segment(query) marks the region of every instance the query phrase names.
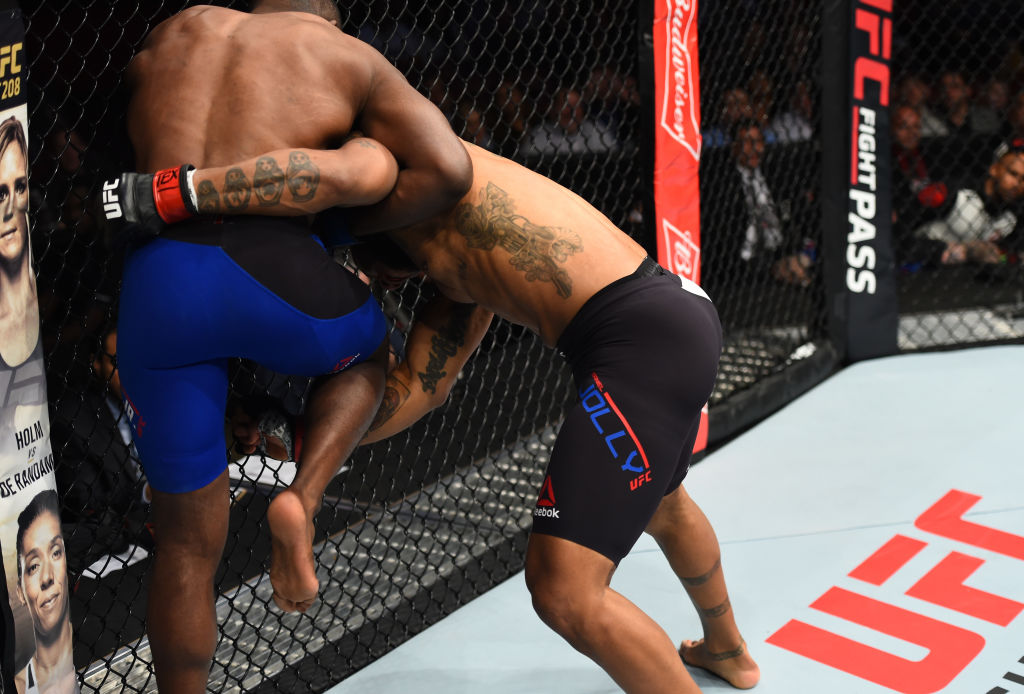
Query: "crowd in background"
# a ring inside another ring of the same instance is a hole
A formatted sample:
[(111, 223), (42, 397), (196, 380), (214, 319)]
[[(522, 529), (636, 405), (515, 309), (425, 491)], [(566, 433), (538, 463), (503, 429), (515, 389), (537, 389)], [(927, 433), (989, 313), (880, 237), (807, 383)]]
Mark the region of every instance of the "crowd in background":
[[(759, 285), (753, 280), (739, 287), (733, 278), (748, 277), (803, 290), (818, 278), (820, 226), (819, 181), (820, 81), (813, 27), (799, 21), (788, 27), (784, 41), (774, 41), (766, 20), (748, 22), (735, 44), (702, 46), (702, 74), (710, 86), (703, 90), (703, 158), (701, 171), (703, 276), (716, 300), (731, 293), (749, 298)], [(906, 273), (951, 264), (1013, 264), (1020, 244), (1024, 174), (1024, 73), (1002, 76), (946, 69), (900, 73), (891, 86), (893, 237), (899, 267)], [(433, 35), (396, 20), (384, 27), (367, 23), (361, 35), (401, 67), (449, 117), (456, 132), (477, 145), (529, 165), (540, 158), (582, 155), (636, 154), (642, 103), (632, 66), (598, 48), (587, 70), (558, 64), (562, 59), (511, 65), (537, 48), (491, 50), (501, 31), (479, 3), (469, 16)], [(31, 189), (34, 255), (40, 277), (39, 292), (45, 350), (53, 383), (55, 450), (80, 458), (64, 468), (71, 476), (91, 453), (74, 443), (83, 426), (78, 413), (88, 394), (87, 412), (105, 411), (110, 377), (88, 366), (101, 360), (113, 323), (119, 272), (91, 211), (100, 174), (124, 163), (116, 149), (89, 146), (95, 130), (83, 126), (82, 113), (33, 105)], [(138, 473), (117, 413), (104, 426), (114, 426), (124, 477), (109, 484), (118, 504), (139, 504)], [(568, 19), (539, 6), (512, 13), (508, 20), (526, 38), (554, 22), (568, 41), (581, 41)], [(614, 32), (615, 17), (595, 12), (589, 29)], [(82, 508), (82, 519), (96, 515), (95, 509)]]

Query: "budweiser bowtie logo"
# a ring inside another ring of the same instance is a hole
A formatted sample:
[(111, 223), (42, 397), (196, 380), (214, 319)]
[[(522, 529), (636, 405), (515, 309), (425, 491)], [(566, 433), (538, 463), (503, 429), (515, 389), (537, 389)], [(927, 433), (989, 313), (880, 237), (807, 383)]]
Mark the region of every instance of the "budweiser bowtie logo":
[(692, 0), (665, 0), (668, 10), (668, 16), (664, 26), (666, 31), (663, 104), (660, 124), (670, 136), (689, 151), (695, 160), (699, 160), (701, 145), (699, 126), (699, 95), (694, 67), (696, 44), (696, 24), (697, 18), (696, 3)]

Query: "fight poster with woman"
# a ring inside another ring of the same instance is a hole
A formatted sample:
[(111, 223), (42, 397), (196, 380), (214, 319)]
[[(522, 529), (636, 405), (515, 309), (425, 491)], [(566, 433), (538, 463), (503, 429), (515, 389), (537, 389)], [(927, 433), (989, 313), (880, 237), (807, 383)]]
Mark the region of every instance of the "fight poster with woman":
[(50, 431), (35, 274), (33, 270), (29, 227), (28, 120), (25, 79), (24, 26), (20, 10), (0, 7), (0, 550), (6, 596), (0, 596), (3, 620), (3, 656), (0, 667), (4, 692), (51, 694), (79, 692), (72, 656), (72, 633), (70, 617), (70, 589), (49, 435)]

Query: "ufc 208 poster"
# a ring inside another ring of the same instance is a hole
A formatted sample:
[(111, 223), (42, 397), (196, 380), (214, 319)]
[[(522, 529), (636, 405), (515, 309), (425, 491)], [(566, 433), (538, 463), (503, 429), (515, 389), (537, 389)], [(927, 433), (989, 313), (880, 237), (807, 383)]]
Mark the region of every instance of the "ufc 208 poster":
[(73, 661), (69, 582), (49, 435), (50, 431), (35, 273), (33, 269), (29, 227), (28, 138), (28, 111), (25, 86), (24, 22), (20, 9), (0, 3), (0, 550), (4, 580), (0, 584), (0, 609), (3, 613), (2, 691), (23, 694), (79, 693)]

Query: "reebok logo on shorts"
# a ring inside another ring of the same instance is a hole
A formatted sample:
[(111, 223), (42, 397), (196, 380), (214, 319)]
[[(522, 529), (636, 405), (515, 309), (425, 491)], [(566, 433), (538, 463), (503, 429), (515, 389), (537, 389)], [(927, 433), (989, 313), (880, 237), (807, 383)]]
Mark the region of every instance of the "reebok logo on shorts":
[(559, 519), (559, 512), (555, 505), (555, 499), (552, 482), (550, 476), (546, 476), (536, 506), (533, 513), (534, 517), (546, 517), (555, 519)]

